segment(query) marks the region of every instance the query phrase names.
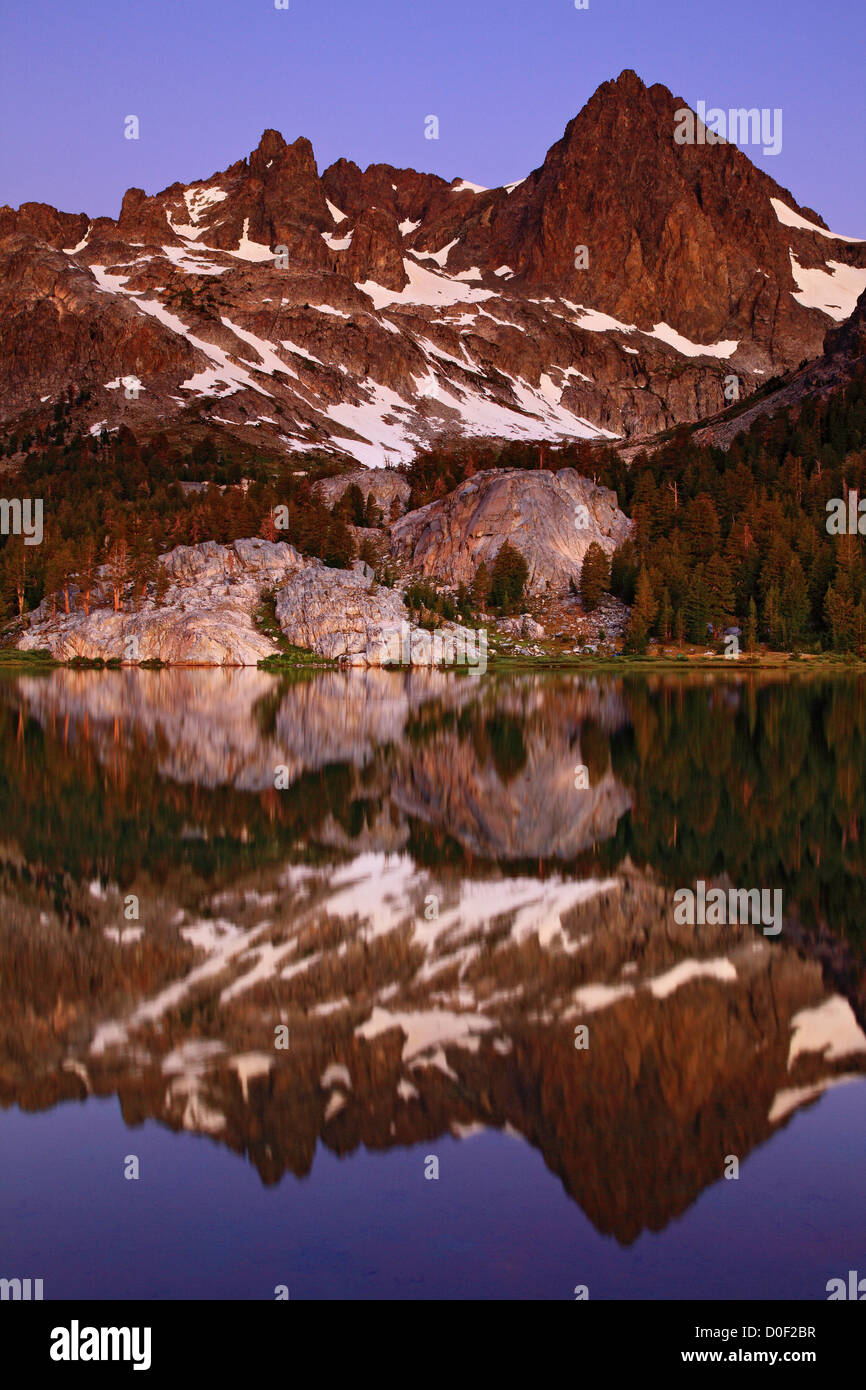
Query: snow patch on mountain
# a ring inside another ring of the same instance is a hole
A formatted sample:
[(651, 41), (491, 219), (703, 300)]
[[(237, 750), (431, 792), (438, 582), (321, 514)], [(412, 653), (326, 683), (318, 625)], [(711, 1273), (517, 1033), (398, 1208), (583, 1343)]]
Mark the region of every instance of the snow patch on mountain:
[(433, 252), (412, 250), (411, 254), (419, 259), (428, 259), (434, 261), (440, 268), (444, 268), (447, 262), (448, 256), (452, 248), (458, 244), (460, 238), (456, 237), (437, 252)]
[(799, 289), (791, 296), (804, 307), (818, 309), (839, 323), (851, 315), (861, 293), (866, 289), (866, 269), (853, 267), (834, 261), (825, 262), (827, 269), (802, 267), (794, 252), (790, 249), (791, 273)]
[(368, 467), (378, 467), (410, 461), (416, 451), (417, 443), (410, 435), (408, 424), (393, 418), (393, 412), (409, 412), (413, 409), (393, 390), (368, 379), (361, 386), (369, 393), (367, 400), (354, 404), (343, 402), (328, 407), (326, 414), (329, 419), (361, 436), (358, 441), (342, 436), (334, 438), (334, 442)]
[(577, 326), (584, 330), (593, 332), (620, 331), (628, 333), (637, 331), (635, 325), (626, 324), (600, 311), (593, 309), (588, 310), (564, 298), (563, 303), (578, 317), (575, 321)]
[(353, 237), (353, 228), (342, 238), (335, 233), (330, 233), (322, 232), (321, 235), (331, 250), (338, 251), (346, 250), (351, 244)]
[(321, 360), (306, 349), (295, 343), (291, 340), (285, 339), (281, 341), (281, 346), (287, 350), (300, 356), (319, 366), (324, 365)]
[(507, 377), (517, 405), (512, 406), (496, 400), (492, 396), (451, 384), (460, 395), (453, 394), (440, 383), (435, 403), (455, 412), (461, 429), (470, 434), (527, 441), (539, 441), (553, 437), (566, 439), (583, 438), (613, 438), (618, 437), (590, 423), (544, 395), (543, 389), (534, 388), (520, 378)]
[(247, 363), (255, 369), (272, 375), (277, 371), (289, 376), (297, 378), (297, 373), (280, 359), (277, 354), (276, 345), (259, 337), (247, 330), (241, 328), (228, 318), (223, 315), (220, 322), (242, 341), (253, 347), (262, 359), (262, 365)]
[(480, 288), (471, 288), (451, 277), (444, 276), (419, 265), (405, 257), (403, 262), (409, 283), (403, 290), (396, 292), (388, 289), (373, 281), (360, 282), (356, 287), (371, 298), (377, 310), (393, 304), (438, 306), (483, 300), (495, 297), (493, 291)]
[(229, 253), (239, 258), (252, 262), (260, 262), (272, 260), (274, 255), (269, 247), (250, 240), (248, 236), (249, 218), (245, 218), (242, 235), (237, 250)]
[(88, 242), (92, 225), (92, 222), (88, 227), (84, 237), (74, 248), (64, 249), (64, 254), (69, 255), (75, 255), (84, 249)]
[(724, 340), (711, 344), (697, 344), (686, 338), (664, 322), (656, 323), (651, 333), (646, 335), (655, 337), (673, 347), (685, 356), (711, 356), (721, 358), (729, 358), (739, 345), (737, 340)]
[(189, 220), (195, 227), (201, 221), (202, 215), (214, 206), (227, 198), (227, 192), (219, 187), (207, 188), (200, 185), (193, 185), (185, 190), (184, 197), (188, 211)]
[(469, 371), (478, 375), (484, 375), (480, 368), (468, 361), (464, 361), (445, 351), (427, 339), (419, 338), (417, 343), (426, 353), (431, 354), (444, 361), (451, 362), (465, 371)]
[[(521, 379), (498, 374), (508, 385), (514, 399), (512, 403), (495, 399), (487, 386), (470, 387), (437, 377), (432, 369), (423, 377), (412, 376), (419, 397), (428, 404), (425, 420), (427, 429), (436, 432), (436, 415), (442, 415), (442, 429), (457, 429), (469, 435), (530, 441), (558, 438), (614, 438), (618, 437), (576, 415), (561, 404), (562, 387), (555, 384), (549, 376), (543, 376), (538, 388)], [(424, 438), (417, 414), (418, 400), (407, 402), (397, 392), (367, 378), (362, 386), (368, 397), (358, 404), (344, 402), (328, 406), (327, 418), (360, 436), (358, 440), (341, 435), (332, 441), (367, 467), (378, 467), (409, 461)], [(478, 368), (454, 358), (425, 340), (425, 349), (441, 360), (453, 362), (464, 371), (483, 377)], [(582, 375), (571, 368), (563, 374), (563, 384), (569, 374)]]
[(339, 317), (347, 320), (351, 318), (351, 315), (344, 311), (325, 304), (310, 305), (311, 308), (315, 308), (318, 312), (324, 313)]
[(863, 239), (844, 236), (825, 229), (803, 217), (776, 198), (769, 199), (779, 222), (786, 226), (816, 233), (827, 238), (855, 244), (862, 244)]
[[(193, 391), (200, 397), (207, 397), (222, 399), (244, 389), (246, 383), (238, 379), (232, 370), (225, 370), (218, 368), (211, 368), (195, 374), (180, 384), (180, 389)], [(221, 423), (232, 424), (237, 423), (215, 415), (211, 418)]]
[(581, 305), (577, 305), (564, 298), (563, 303), (578, 316), (575, 321), (577, 327), (592, 332), (618, 331), (628, 333), (643, 332), (644, 336), (653, 337), (667, 344), (685, 356), (711, 356), (719, 358), (729, 358), (739, 345), (737, 340), (724, 340), (709, 344), (698, 344), (685, 337), (663, 321), (655, 324), (651, 331), (638, 330), (636, 325), (624, 323), (600, 311), (593, 309), (587, 310)]
[(165, 256), (172, 264), (190, 274), (222, 275), (228, 267), (217, 265), (197, 255), (193, 257), (186, 247), (177, 247), (165, 245), (161, 248)]

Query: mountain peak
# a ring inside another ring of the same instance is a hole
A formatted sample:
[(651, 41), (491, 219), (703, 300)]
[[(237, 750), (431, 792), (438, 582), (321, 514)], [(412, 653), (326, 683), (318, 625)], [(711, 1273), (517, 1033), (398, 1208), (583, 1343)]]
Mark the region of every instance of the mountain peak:
[[(721, 410), (726, 375), (736, 375), (742, 392), (820, 352), (828, 324), (843, 320), (866, 283), (866, 243), (835, 237), (733, 144), (681, 146), (673, 138), (680, 97), (626, 69), (599, 88), (536, 169), (506, 187), (490, 189), (380, 162), (362, 169), (343, 158), (319, 174), (311, 141), (266, 128), (251, 153), (206, 179), (149, 195), (130, 187), (118, 219), (68, 216), (37, 204), (0, 212), (0, 349), (17, 371), (0, 389), (0, 419), (86, 384), (98, 401), (87, 425), (121, 426), (130, 414), (113, 381), (132, 372), (148, 383), (135, 415), (158, 421), (219, 398), (222, 425), (271, 438), (276, 450), (332, 446), (362, 462), (405, 458), (416, 443), (494, 428), (505, 438), (646, 434)], [(861, 350), (857, 320), (851, 352)]]
[(663, 93), (672, 99), (668, 89), (657, 83), (653, 88), (649, 88), (633, 69), (624, 69), (617, 78), (608, 80), (599, 85), (583, 109), (599, 105), (631, 105), (637, 102), (647, 102), (651, 93)]
[(588, 137), (595, 143), (622, 144), (627, 147), (637, 138), (644, 142), (659, 137), (676, 103), (672, 93), (662, 83), (648, 87), (633, 69), (624, 69), (618, 77), (601, 83), (581, 109), (569, 122), (558, 145), (586, 142)]
[(646, 90), (646, 85), (633, 69), (627, 68), (622, 70), (618, 77), (602, 85), (613, 87), (622, 92)]
[(259, 156), (264, 160), (282, 157), (287, 148), (287, 143), (280, 132), (272, 128), (264, 129), (258, 145), (252, 155)]

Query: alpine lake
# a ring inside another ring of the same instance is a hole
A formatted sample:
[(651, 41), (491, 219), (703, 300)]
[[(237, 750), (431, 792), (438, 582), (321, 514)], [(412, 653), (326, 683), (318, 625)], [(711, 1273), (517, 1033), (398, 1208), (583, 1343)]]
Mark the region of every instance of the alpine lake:
[[(857, 673), (516, 671), (474, 677), (430, 670), (279, 673), (259, 669), (75, 670), (7, 668), (0, 676), (0, 1277), (40, 1280), (47, 1298), (279, 1299), (824, 1299), (866, 1251), (866, 678)], [(777, 906), (780, 927), (675, 911), (675, 894), (757, 889)]]

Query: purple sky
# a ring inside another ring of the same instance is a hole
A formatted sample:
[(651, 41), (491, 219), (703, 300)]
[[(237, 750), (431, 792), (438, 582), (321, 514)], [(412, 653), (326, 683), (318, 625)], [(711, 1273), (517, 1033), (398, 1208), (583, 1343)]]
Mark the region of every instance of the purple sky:
[[(783, 147), (776, 157), (749, 147), (749, 156), (840, 233), (866, 237), (866, 89), (866, 4), (854, 0), (731, 0), (717, 5), (685, 0), (592, 0), (582, 12), (569, 0), (291, 0), (287, 10), (276, 10), (273, 0), (45, 0), (14, 6), (7, 0), (0, 25), (0, 204), (42, 200), (68, 211), (117, 216), (124, 189), (135, 184), (152, 193), (173, 182), (203, 179), (249, 153), (266, 127), (311, 138), (320, 170), (342, 154), (361, 165), (382, 161), (494, 186), (522, 177), (536, 166), (598, 85), (630, 66), (648, 83), (661, 82), (694, 106), (783, 108)], [(140, 117), (141, 140), (123, 139), (124, 116)], [(439, 141), (424, 139), (424, 118), (433, 113), (440, 119)]]

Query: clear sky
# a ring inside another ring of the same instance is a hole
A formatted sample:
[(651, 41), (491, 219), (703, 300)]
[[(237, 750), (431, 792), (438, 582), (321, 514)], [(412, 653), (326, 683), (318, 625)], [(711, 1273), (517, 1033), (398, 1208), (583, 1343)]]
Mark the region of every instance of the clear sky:
[[(866, 238), (866, 3), (857, 0), (728, 0), (717, 4), (688, 0), (593, 0), (581, 11), (569, 0), (289, 0), (285, 10), (268, 0), (0, 0), (0, 205), (42, 200), (68, 211), (117, 216), (124, 189), (135, 184), (151, 194), (173, 182), (204, 178), (250, 153), (265, 127), (311, 138), (320, 171), (342, 154), (363, 167), (378, 160), (498, 187), (531, 171), (600, 83), (631, 67), (649, 84), (659, 81), (694, 106), (782, 108), (783, 148), (775, 157), (749, 147), (749, 156), (840, 233)], [(125, 140), (122, 122), (130, 114), (140, 118), (140, 140)], [(439, 119), (439, 140), (424, 139), (426, 116)]]

